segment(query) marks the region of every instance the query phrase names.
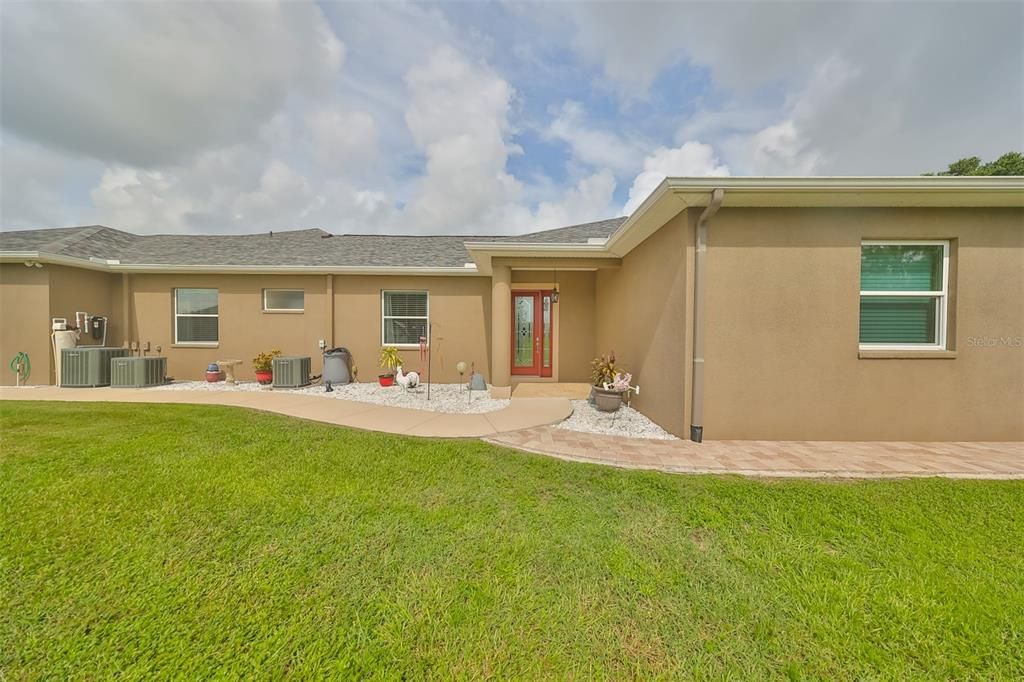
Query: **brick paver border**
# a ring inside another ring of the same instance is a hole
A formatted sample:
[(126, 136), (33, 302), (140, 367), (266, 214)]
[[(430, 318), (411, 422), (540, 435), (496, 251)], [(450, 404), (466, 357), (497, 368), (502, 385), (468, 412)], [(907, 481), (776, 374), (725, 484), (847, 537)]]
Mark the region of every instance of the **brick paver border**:
[(484, 438), (490, 443), (567, 460), (626, 468), (655, 470), (673, 473), (706, 473), (772, 477), (839, 478), (896, 478), (933, 476), (970, 479), (1024, 479), (1024, 442), (881, 442), (803, 441), (710, 441), (700, 444), (682, 440), (642, 440), (576, 432), (549, 425), (504, 433)]

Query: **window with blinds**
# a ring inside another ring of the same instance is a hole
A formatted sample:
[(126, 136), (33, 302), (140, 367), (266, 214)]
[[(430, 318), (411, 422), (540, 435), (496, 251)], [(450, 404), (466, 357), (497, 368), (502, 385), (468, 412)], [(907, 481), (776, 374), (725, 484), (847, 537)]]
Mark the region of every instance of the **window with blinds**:
[(949, 241), (863, 241), (861, 252), (860, 316), (860, 347), (864, 349), (945, 349)]
[(219, 322), (218, 289), (179, 288), (174, 290), (175, 336), (175, 344), (204, 344), (213, 345), (217, 343), (219, 338), (218, 330)]
[(382, 291), (382, 345), (418, 345), (421, 337), (426, 337), (429, 318), (429, 308), (428, 293), (424, 291)]

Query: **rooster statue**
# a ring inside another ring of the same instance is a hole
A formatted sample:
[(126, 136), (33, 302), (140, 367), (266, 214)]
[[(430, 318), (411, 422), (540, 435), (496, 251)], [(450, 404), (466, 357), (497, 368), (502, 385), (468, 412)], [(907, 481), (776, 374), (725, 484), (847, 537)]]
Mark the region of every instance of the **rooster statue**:
[(404, 374), (402, 366), (398, 366), (395, 380), (398, 385), (409, 390), (417, 387), (420, 381), (418, 373), (414, 371)]

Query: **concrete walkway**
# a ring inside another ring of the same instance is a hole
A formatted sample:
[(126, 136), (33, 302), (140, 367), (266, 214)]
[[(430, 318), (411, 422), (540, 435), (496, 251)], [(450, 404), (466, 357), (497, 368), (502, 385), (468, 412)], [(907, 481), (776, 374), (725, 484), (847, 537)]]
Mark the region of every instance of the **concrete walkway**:
[(955, 443), (791, 441), (709, 441), (699, 445), (686, 441), (641, 440), (577, 432), (549, 426), (569, 417), (572, 409), (568, 399), (551, 397), (517, 397), (503, 410), (481, 414), (449, 414), (286, 392), (204, 391), (148, 391), (144, 389), (64, 389), (49, 386), (25, 388), (0, 387), (0, 400), (92, 402), (173, 403), (237, 406), (360, 429), (415, 436), (436, 437), (481, 437), (494, 444), (567, 460), (674, 473), (709, 473), (780, 477), (887, 478), (927, 476), (990, 479), (1024, 479), (1024, 443), (961, 442)]
[(514, 400), (504, 409), (482, 414), (451, 414), (295, 393), (266, 391), (155, 391), (143, 389), (101, 388), (59, 388), (51, 386), (20, 388), (0, 387), (0, 400), (16, 400), (94, 402), (173, 403), (243, 407), (359, 429), (414, 436), (435, 437), (481, 437), (559, 422), (568, 417), (573, 409), (565, 398), (527, 398)]
[(488, 442), (572, 461), (588, 462), (626, 468), (647, 469), (675, 473), (723, 473), (775, 477), (809, 477), (884, 478), (932, 476), (989, 479), (1024, 479), (1024, 442), (962, 442), (956, 443), (896, 442), (786, 441), (709, 441), (699, 444), (682, 440), (669, 441), (643, 440), (583, 433), (545, 426), (504, 433), (485, 438)]

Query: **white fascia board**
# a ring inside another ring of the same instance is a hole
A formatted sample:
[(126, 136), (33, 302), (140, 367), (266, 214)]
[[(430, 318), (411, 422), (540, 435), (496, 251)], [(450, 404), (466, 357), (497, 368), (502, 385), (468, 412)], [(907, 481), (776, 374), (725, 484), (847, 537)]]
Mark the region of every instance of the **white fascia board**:
[(445, 275), (470, 276), (478, 274), (475, 269), (464, 267), (436, 267), (334, 266), (326, 267), (322, 266), (258, 265), (202, 265), (122, 264), (111, 269), (119, 272), (140, 273), (193, 273), (216, 274), (306, 274), (310, 275), (331, 274), (415, 276)]
[(492, 275), (492, 258), (527, 258), (531, 257), (550, 258), (590, 258), (613, 257), (602, 244), (560, 243), (499, 242), (465, 242), (464, 246), (476, 264), (478, 272), (483, 275)]
[(36, 252), (0, 251), (0, 262), (15, 262), (33, 260), (45, 264), (61, 265), (93, 270), (110, 271), (109, 265), (100, 262), (43, 252)]
[(709, 191), (715, 188), (778, 191), (825, 189), (854, 191), (873, 190), (901, 191), (910, 189), (917, 190), (941, 190), (946, 191), (986, 189), (992, 191), (1024, 190), (1024, 176), (799, 176), (777, 177), (741, 176), (713, 176), (709, 177), (668, 177), (664, 183), (673, 191), (692, 189)]
[(662, 182), (608, 239), (603, 247), (612, 256), (623, 257), (648, 237), (689, 206), (687, 202), (671, 190), (668, 179)]
[(155, 273), (234, 274), (333, 274), (415, 276), (451, 275), (472, 276), (479, 274), (475, 267), (421, 267), (343, 266), (326, 267), (321, 266), (233, 265), (130, 264), (124, 264), (114, 260), (84, 259), (42, 252), (8, 252), (0, 252), (0, 262), (19, 262), (27, 260), (35, 260), (44, 263), (117, 273)]
[(690, 206), (707, 206), (712, 189), (725, 189), (724, 207), (934, 207), (1024, 207), (1024, 177), (1015, 176), (955, 177), (920, 176), (876, 177), (825, 176), (821, 177), (739, 177), (667, 178), (667, 187)]

